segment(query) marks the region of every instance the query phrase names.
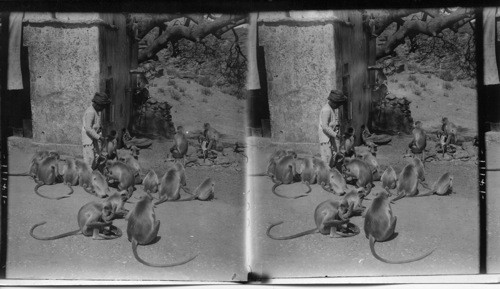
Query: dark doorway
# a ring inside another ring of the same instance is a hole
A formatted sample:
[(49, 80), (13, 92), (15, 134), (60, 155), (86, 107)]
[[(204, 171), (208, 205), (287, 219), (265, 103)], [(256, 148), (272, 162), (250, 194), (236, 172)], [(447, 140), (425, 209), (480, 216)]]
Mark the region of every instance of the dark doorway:
[(30, 87), (29, 58), (28, 51), (28, 47), (22, 45), (21, 50), (21, 71), (22, 75), (23, 89), (19, 90), (7, 90), (6, 96), (8, 100), (8, 108), (7, 112), (8, 122), (8, 136), (12, 135), (23, 136), (28, 138), (32, 138), (32, 114), (31, 110)]
[(253, 90), (249, 91), (248, 103), (249, 111), (249, 126), (251, 130), (251, 135), (270, 137), (271, 135), (269, 104), (267, 86), (267, 78), (264, 51), (264, 47), (258, 45), (257, 50), (257, 65), (259, 74), (260, 90)]

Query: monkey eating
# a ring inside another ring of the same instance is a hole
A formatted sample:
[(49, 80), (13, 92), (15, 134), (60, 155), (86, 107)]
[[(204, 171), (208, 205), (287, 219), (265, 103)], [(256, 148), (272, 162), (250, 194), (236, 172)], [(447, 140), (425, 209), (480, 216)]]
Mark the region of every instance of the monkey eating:
[(112, 161), (108, 160), (106, 164), (106, 168), (105, 169), (107, 177), (118, 182), (118, 190), (128, 190), (128, 198), (130, 198), (134, 191), (135, 179), (132, 169), (127, 165), (122, 162), (118, 161)]
[(208, 123), (204, 123), (204, 130), (203, 135), (205, 139), (208, 142), (205, 149), (210, 150), (222, 151), (224, 149), (219, 141), (221, 137), (221, 134), (216, 130)]
[(364, 228), (366, 238), (369, 239), (371, 252), (375, 258), (383, 262), (391, 264), (400, 264), (412, 262), (420, 260), (430, 255), (433, 251), (433, 250), (419, 257), (407, 260), (395, 261), (388, 260), (378, 255), (375, 250), (375, 242), (382, 242), (390, 240), (394, 236), (397, 218), (397, 217), (393, 215), (387, 193), (382, 190), (379, 195), (373, 200), (365, 215)]
[(356, 187), (366, 188), (366, 192), (365, 196), (369, 195), (373, 186), (373, 176), (370, 167), (367, 163), (362, 160), (353, 157), (350, 159), (346, 159), (347, 163), (344, 163), (344, 173), (348, 176), (356, 179)]
[[(332, 200), (328, 200), (319, 204), (316, 208), (314, 214), (316, 228), (301, 232), (293, 235), (281, 237), (271, 235), (270, 231), (274, 227), (283, 223), (283, 220), (277, 223), (271, 224), (268, 228), (266, 233), (269, 238), (276, 240), (288, 240), (316, 233), (320, 233), (324, 235), (328, 235), (331, 237), (350, 237), (359, 234), (360, 230), (355, 224), (349, 223), (349, 219), (347, 216), (351, 214), (351, 209), (343, 215), (339, 210), (340, 203)], [(347, 227), (342, 227), (345, 223)], [(344, 233), (349, 231), (351, 233)]]
[(171, 267), (185, 264), (193, 260), (198, 255), (196, 255), (185, 260), (169, 264), (154, 264), (146, 261), (140, 258), (137, 252), (137, 245), (147, 245), (156, 240), (160, 225), (160, 221), (156, 220), (152, 198), (148, 195), (144, 195), (140, 201), (136, 205), (134, 209), (128, 214), (127, 235), (128, 239), (132, 244), (132, 248), (134, 256), (139, 262), (145, 265), (153, 267)]
[(37, 240), (53, 240), (75, 235), (82, 234), (85, 236), (91, 236), (95, 240), (115, 239), (120, 237), (122, 234), (121, 230), (113, 225), (111, 220), (114, 215), (112, 211), (113, 209), (111, 204), (95, 202), (86, 203), (79, 211), (77, 217), (79, 229), (65, 233), (50, 237), (39, 237), (34, 234), (34, 229), (46, 223), (46, 221), (33, 225), (30, 231), (30, 235)]
[(365, 192), (363, 188), (359, 188), (357, 189), (353, 189), (343, 197), (342, 201), (340, 202), (339, 211), (342, 215), (348, 218), (355, 216), (361, 216), (366, 207), (362, 206), (362, 202), (365, 196)]
[(297, 172), (297, 161), (295, 157), (290, 155), (288, 155), (279, 159), (275, 167), (274, 175), (272, 179), (275, 184), (274, 184), (272, 188), (272, 192), (276, 195), (283, 198), (292, 198), (294, 199), (306, 196), (308, 195), (304, 194), (294, 197), (289, 197), (281, 195), (276, 192), (277, 187), (283, 184), (290, 184), (294, 182), (296, 178)]
[(344, 195), (347, 191), (348, 190), (346, 181), (345, 180), (341, 173), (335, 168), (331, 168), (329, 173), (330, 175), (330, 182), (329, 180), (330, 187), (333, 193), (340, 196)]
[(73, 189), (69, 185), (70, 192), (66, 195), (59, 197), (54, 198), (45, 196), (39, 193), (38, 189), (44, 185), (52, 185), (56, 183), (59, 177), (59, 168), (58, 164), (59, 160), (59, 154), (45, 157), (40, 164), (37, 169), (36, 176), (36, 180), (35, 180), (37, 184), (34, 189), (35, 193), (40, 196), (44, 198), (51, 199), (55, 199), (57, 200), (69, 197), (73, 193)]

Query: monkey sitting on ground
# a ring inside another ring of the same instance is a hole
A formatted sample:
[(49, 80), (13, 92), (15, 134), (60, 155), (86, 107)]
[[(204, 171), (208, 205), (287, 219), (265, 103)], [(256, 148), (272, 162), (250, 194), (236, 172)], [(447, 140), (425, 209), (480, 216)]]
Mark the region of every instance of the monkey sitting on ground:
[(91, 236), (95, 240), (100, 238), (101, 240), (106, 239), (114, 239), (119, 238), (122, 234), (120, 229), (112, 225), (111, 219), (114, 215), (112, 212), (112, 206), (109, 204), (105, 204), (97, 202), (90, 202), (81, 207), (78, 213), (77, 217), (79, 229), (69, 232), (50, 237), (39, 237), (34, 234), (34, 229), (46, 223), (46, 221), (33, 225), (30, 231), (30, 235), (37, 240), (53, 240), (63, 238), (69, 236), (81, 234), (85, 236)]
[(132, 169), (127, 165), (122, 162), (118, 161), (107, 161), (105, 171), (108, 178), (118, 182), (118, 190), (128, 190), (128, 198), (130, 198), (134, 191), (135, 179)]
[(370, 248), (372, 253), (375, 258), (383, 262), (393, 264), (399, 264), (412, 262), (420, 260), (431, 254), (433, 250), (419, 257), (407, 260), (395, 261), (388, 260), (381, 257), (375, 252), (375, 242), (382, 242), (390, 240), (394, 237), (397, 217), (393, 215), (389, 200), (385, 191), (381, 191), (377, 197), (372, 202), (365, 215), (364, 226), (365, 237), (370, 240)]
[(381, 179), (382, 183), (382, 187), (388, 191), (390, 196), (391, 195), (392, 195), (389, 190), (394, 189), (396, 188), (397, 184), (397, 176), (395, 171), (392, 166), (389, 166), (384, 172), (382, 175)]
[(296, 159), (297, 155), (294, 151), (290, 150), (283, 150), (281, 149), (276, 151), (270, 156), (268, 163), (265, 173), (249, 174), (249, 176), (268, 176), (272, 178), (275, 174), (275, 170), (277, 162), (283, 157), (287, 156), (291, 156)]
[(51, 151), (43, 150), (44, 151), (39, 151), (34, 154), (30, 161), (30, 164), (29, 169), (27, 173), (9, 173), (9, 176), (29, 176), (33, 178), (36, 182), (38, 168), (44, 159), (50, 156), (51, 157), (55, 157), (58, 159), (60, 159), (59, 153), (55, 151)]
[(154, 170), (150, 170), (143, 180), (142, 185), (143, 183), (144, 190), (146, 193), (151, 194), (158, 192), (159, 183), (159, 179), (155, 171)]
[(179, 262), (168, 264), (156, 264), (150, 263), (140, 258), (137, 252), (137, 245), (148, 245), (156, 240), (160, 225), (160, 221), (156, 220), (152, 198), (145, 194), (140, 201), (136, 205), (134, 209), (130, 212), (128, 216), (127, 233), (128, 239), (132, 244), (133, 253), (136, 259), (141, 263), (148, 266), (157, 267), (170, 267), (185, 264), (193, 260), (197, 255), (194, 256)]
[[(311, 234), (318, 233), (332, 237), (351, 237), (359, 234), (360, 230), (356, 225), (349, 223), (349, 219), (347, 216), (351, 214), (351, 210), (348, 210), (345, 215), (342, 215), (339, 210), (340, 203), (332, 200), (328, 200), (319, 204), (316, 208), (314, 214), (316, 228), (292, 235), (283, 237), (273, 236), (270, 232), (272, 228), (283, 223), (282, 221), (270, 225), (267, 230), (266, 233), (269, 238), (276, 240), (288, 240)], [(347, 228), (342, 226), (347, 223)], [(345, 233), (347, 231), (351, 233)]]
[[(418, 176), (418, 169), (414, 163), (409, 163), (411, 164), (406, 165), (400, 173), (398, 177), (397, 186), (396, 188), (397, 192), (397, 196), (390, 202), (394, 202), (402, 198), (407, 197), (414, 197), (419, 194), (418, 185), (419, 183), (422, 184)], [(389, 190), (387, 194), (390, 194)]]
[(453, 191), (453, 175), (447, 172), (441, 176), (440, 177), (433, 185), (431, 190), (428, 193), (419, 195), (419, 197), (422, 196), (429, 196), (434, 194), (442, 196), (451, 194)]
[(37, 169), (36, 176), (36, 182), (37, 184), (34, 189), (35, 193), (40, 196), (44, 198), (51, 199), (55, 199), (59, 200), (60, 199), (69, 197), (73, 193), (73, 189), (69, 185), (70, 191), (67, 195), (59, 197), (54, 198), (45, 196), (39, 193), (38, 189), (44, 185), (52, 185), (56, 183), (60, 176), (59, 173), (59, 154), (45, 157), (40, 164)]
[(372, 172), (370, 167), (367, 163), (362, 160), (353, 157), (350, 159), (346, 159), (346, 162), (344, 164), (344, 174), (349, 177), (356, 179), (356, 186), (362, 188), (366, 188), (366, 197), (370, 193), (373, 186), (373, 177)]
[(442, 130), (444, 134), (446, 137), (446, 145), (453, 144), (455, 144), (457, 140), (457, 127), (453, 122), (449, 121), (447, 117), (443, 117), (442, 120)]
[(340, 204), (339, 209), (340, 214), (345, 216), (348, 218), (355, 216), (361, 216), (366, 207), (362, 206), (362, 202), (365, 196), (365, 190), (362, 188), (356, 188), (358, 189), (353, 189), (343, 197)]
[(185, 201), (192, 200), (192, 197), (184, 200), (180, 200), (180, 190), (182, 187), (182, 181), (181, 172), (174, 167), (168, 170), (163, 176), (160, 181), (158, 189), (158, 201), (154, 204), (157, 205), (167, 201)]
[(413, 138), (411, 142), (410, 142), (408, 146), (411, 151), (413, 155), (420, 154), (422, 158), (422, 162), (423, 162), (425, 167), (425, 150), (427, 142), (426, 141), (426, 133), (424, 129), (422, 128), (422, 124), (419, 120), (414, 123), (414, 129), (412, 130)]
[(276, 192), (277, 187), (283, 184), (292, 184), (296, 180), (298, 175), (297, 172), (297, 159), (291, 155), (287, 155), (278, 160), (275, 167), (273, 179), (274, 184), (272, 188), (272, 192), (277, 196), (284, 198), (292, 198), (294, 199), (302, 197), (307, 196), (307, 194), (303, 194), (295, 197), (289, 197), (281, 195)]
[(312, 157), (305, 157), (303, 158), (298, 158), (296, 167), (297, 169), (297, 173), (299, 174), (301, 182), (306, 185), (308, 189), (305, 193), (307, 194), (311, 192), (311, 188), (310, 186), (311, 184), (315, 184), (317, 180), (317, 176)]
[(99, 197), (104, 198), (112, 194), (111, 193), (107, 181), (102, 173), (97, 170), (96, 170), (92, 172), (92, 183), (93, 193)]
[(205, 139), (208, 143), (206, 147), (207, 150), (215, 150), (220, 152), (224, 149), (222, 145), (219, 141), (221, 137), (221, 134), (208, 123), (204, 123), (204, 130), (203, 135)]
[(214, 189), (215, 183), (210, 177), (208, 177), (196, 188), (191, 198), (178, 200), (179, 201), (184, 201), (195, 200), (195, 199), (203, 201), (207, 201), (211, 200), (215, 198), (214, 193), (215, 193)]
[(179, 126), (178, 125), (176, 134), (174, 136), (174, 144), (171, 148), (170, 151), (172, 155), (173, 158), (178, 159), (184, 159), (186, 154), (188, 150), (188, 143), (186, 135), (183, 126)]
[(117, 192), (116, 192), (107, 198), (104, 203), (105, 206), (111, 206), (111, 211), (112, 215), (108, 218), (109, 220), (120, 219), (125, 218), (125, 217), (129, 212), (128, 210), (124, 208), (124, 205), (128, 199), (128, 192), (124, 190), (123, 191)]
[(341, 173), (335, 168), (331, 168), (329, 172), (330, 176), (330, 182), (329, 180), (330, 187), (333, 193), (337, 195), (341, 196), (347, 193), (348, 190), (346, 181), (345, 180)]

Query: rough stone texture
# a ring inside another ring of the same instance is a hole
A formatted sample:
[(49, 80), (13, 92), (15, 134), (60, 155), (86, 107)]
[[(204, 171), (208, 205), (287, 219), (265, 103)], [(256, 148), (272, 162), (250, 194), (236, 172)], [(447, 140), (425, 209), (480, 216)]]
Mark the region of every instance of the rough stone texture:
[(399, 98), (392, 94), (388, 94), (386, 97), (377, 102), (373, 102), (372, 119), (372, 126), (373, 130), (388, 133), (396, 133), (398, 132), (411, 133), (413, 120), (410, 109), (410, 101), (405, 98)]
[[(81, 133), (82, 117), (85, 110), (91, 103), (95, 91), (105, 91), (106, 78), (114, 77), (114, 90), (113, 97), (115, 105), (111, 109), (116, 111), (114, 117), (119, 126), (125, 125), (129, 115), (130, 105), (124, 88), (128, 86), (129, 78), (128, 73), (130, 65), (129, 54), (129, 45), (125, 31), (125, 17), (120, 14), (70, 13), (56, 14), (57, 19), (51, 19), (50, 13), (28, 13), (24, 25), (23, 37), (24, 45), (28, 47), (29, 55), (31, 102), (33, 130), (33, 141), (41, 143), (70, 144), (81, 144)], [(119, 29), (113, 29), (101, 23), (115, 24)], [(112, 65), (111, 74), (107, 68)]]
[(315, 25), (299, 25), (294, 26), (284, 23), (264, 23), (259, 24), (259, 44), (263, 46), (265, 54), (269, 101), (269, 106), (271, 117), (272, 140), (276, 142), (315, 143), (317, 139), (318, 114), (330, 90), (335, 88), (335, 71), (336, 67), (333, 37), (333, 25), (329, 23), (319, 23)]

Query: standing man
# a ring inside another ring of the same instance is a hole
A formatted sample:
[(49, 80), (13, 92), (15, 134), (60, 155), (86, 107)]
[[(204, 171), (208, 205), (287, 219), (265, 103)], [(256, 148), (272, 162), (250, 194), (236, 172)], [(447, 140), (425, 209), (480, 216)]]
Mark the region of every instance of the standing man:
[(98, 92), (96, 92), (92, 100), (92, 105), (86, 109), (83, 117), (82, 134), (83, 156), (84, 161), (88, 164), (90, 168), (94, 169), (96, 165), (95, 160), (100, 150), (100, 144), (102, 144), (104, 139), (102, 135), (101, 120), (101, 113), (111, 102), (107, 94)]
[(344, 104), (347, 99), (341, 90), (332, 90), (328, 97), (328, 103), (323, 106), (320, 113), (318, 132), (319, 138), (321, 159), (330, 167), (336, 164), (331, 164), (332, 156), (334, 160), (338, 151), (339, 153), (340, 141), (340, 124), (338, 108)]

